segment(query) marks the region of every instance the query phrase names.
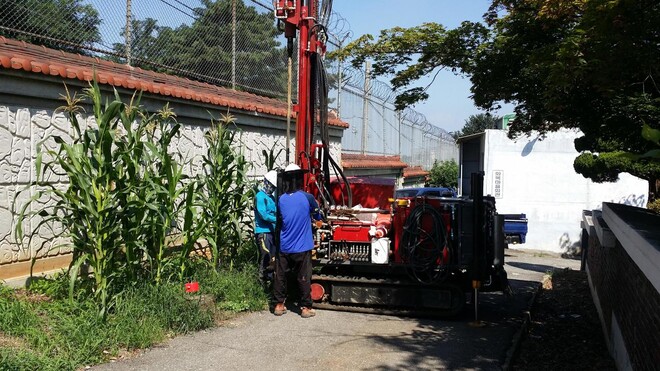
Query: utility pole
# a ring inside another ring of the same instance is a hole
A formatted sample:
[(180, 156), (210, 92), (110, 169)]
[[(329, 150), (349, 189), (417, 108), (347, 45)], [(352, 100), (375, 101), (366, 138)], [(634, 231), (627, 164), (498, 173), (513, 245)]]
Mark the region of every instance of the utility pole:
[(370, 74), (371, 64), (368, 60), (366, 63), (365, 72), (364, 93), (363, 106), (362, 134), (362, 140), (361, 151), (363, 155), (366, 154), (367, 142), (367, 136), (369, 117), (369, 107), (370, 85)]
[(125, 35), (124, 33), (125, 39), (125, 47), (126, 61), (127, 65), (131, 66), (131, 17), (132, 19), (131, 12), (131, 0), (126, 0), (126, 14)]
[(381, 110), (382, 123), (383, 129), (382, 131), (383, 153), (386, 154), (386, 148), (388, 147), (387, 140), (386, 136), (387, 130), (386, 126), (387, 120), (385, 116), (386, 112), (385, 101), (382, 101)]
[(402, 132), (401, 134), (402, 126), (402, 122), (401, 111), (396, 111), (396, 115), (398, 123), (398, 154), (403, 161), (403, 158), (401, 150), (401, 144)]
[[(341, 120), (341, 101), (342, 79), (342, 64), (343, 58), (339, 56), (338, 65), (338, 69), (337, 76), (338, 74), (337, 84), (338, 88), (337, 89), (337, 118)], [(341, 45), (340, 48), (341, 50)]]

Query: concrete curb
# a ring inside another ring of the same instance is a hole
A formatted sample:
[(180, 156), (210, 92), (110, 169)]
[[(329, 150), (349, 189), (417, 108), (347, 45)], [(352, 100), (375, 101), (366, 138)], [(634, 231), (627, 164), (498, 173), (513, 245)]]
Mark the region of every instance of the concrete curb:
[(527, 334), (531, 320), (531, 312), (533, 307), (542, 288), (542, 283), (538, 283), (537, 287), (528, 303), (528, 310), (523, 311), (523, 320), (520, 328), (514, 335), (510, 346), (506, 353), (505, 361), (502, 366), (502, 370), (507, 371), (511, 370), (514, 362), (518, 355), (520, 348), (520, 344)]
[(8, 279), (0, 280), (0, 285), (4, 285), (14, 289), (25, 288), (28, 282), (32, 278), (37, 278), (44, 277), (49, 278), (56, 274), (63, 272), (65, 268), (58, 268), (60, 269), (46, 271), (33, 274), (34, 275), (27, 275), (9, 278)]

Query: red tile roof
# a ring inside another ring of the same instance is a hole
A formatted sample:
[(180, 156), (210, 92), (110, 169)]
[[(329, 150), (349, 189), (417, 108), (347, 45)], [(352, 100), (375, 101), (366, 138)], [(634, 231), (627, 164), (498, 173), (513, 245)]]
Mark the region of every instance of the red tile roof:
[(400, 169), (405, 168), (409, 165), (401, 161), (400, 156), (367, 155), (344, 153), (342, 153), (342, 167), (356, 169), (354, 168), (366, 169), (385, 168)]
[[(76, 79), (84, 81), (92, 81), (95, 72), (98, 83), (129, 89), (140, 90), (156, 94), (222, 106), (236, 109), (286, 117), (287, 107), (285, 102), (245, 92), (237, 91), (209, 84), (120, 64), (96, 58), (83, 56), (34, 45), (0, 36), (0, 68), (22, 70), (29, 72), (55, 76), (59, 76), (65, 79)], [(335, 118), (329, 118), (329, 125), (345, 128), (349, 127), (347, 123)]]
[(429, 172), (424, 170), (421, 166), (416, 166), (412, 167), (409, 167), (404, 169), (403, 174), (404, 177), (420, 177), (429, 175)]

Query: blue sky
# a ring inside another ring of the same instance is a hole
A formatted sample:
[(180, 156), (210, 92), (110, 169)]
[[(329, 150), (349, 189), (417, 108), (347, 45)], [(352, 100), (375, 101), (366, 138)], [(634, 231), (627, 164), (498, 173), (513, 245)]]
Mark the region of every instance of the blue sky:
[[(463, 20), (480, 21), (488, 8), (490, 1), (484, 0), (466, 0), (462, 1), (450, 0), (333, 0), (333, 10), (341, 15), (349, 24), (355, 38), (367, 33), (377, 36), (380, 30), (397, 26), (408, 27), (419, 25), (425, 22), (438, 22), (447, 28), (453, 28), (459, 25)], [(470, 115), (482, 112), (477, 109), (469, 97), (471, 83), (467, 77), (457, 76), (450, 72), (442, 71), (428, 91), (430, 96), (428, 101), (415, 105), (414, 109), (424, 114), (430, 122), (448, 131), (460, 130), (464, 124), (465, 119)], [(494, 113), (501, 116), (514, 110), (512, 105), (503, 105), (503, 109)]]

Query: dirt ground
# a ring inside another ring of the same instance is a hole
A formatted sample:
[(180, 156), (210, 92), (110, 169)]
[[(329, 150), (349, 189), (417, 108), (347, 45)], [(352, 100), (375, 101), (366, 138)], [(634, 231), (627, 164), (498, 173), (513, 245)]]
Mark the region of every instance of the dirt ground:
[(585, 272), (567, 269), (555, 271), (547, 276), (531, 312), (531, 322), (528, 332), (522, 341), (517, 359), (513, 364), (513, 370), (617, 370), (608, 352), (595, 306), (592, 300)]

